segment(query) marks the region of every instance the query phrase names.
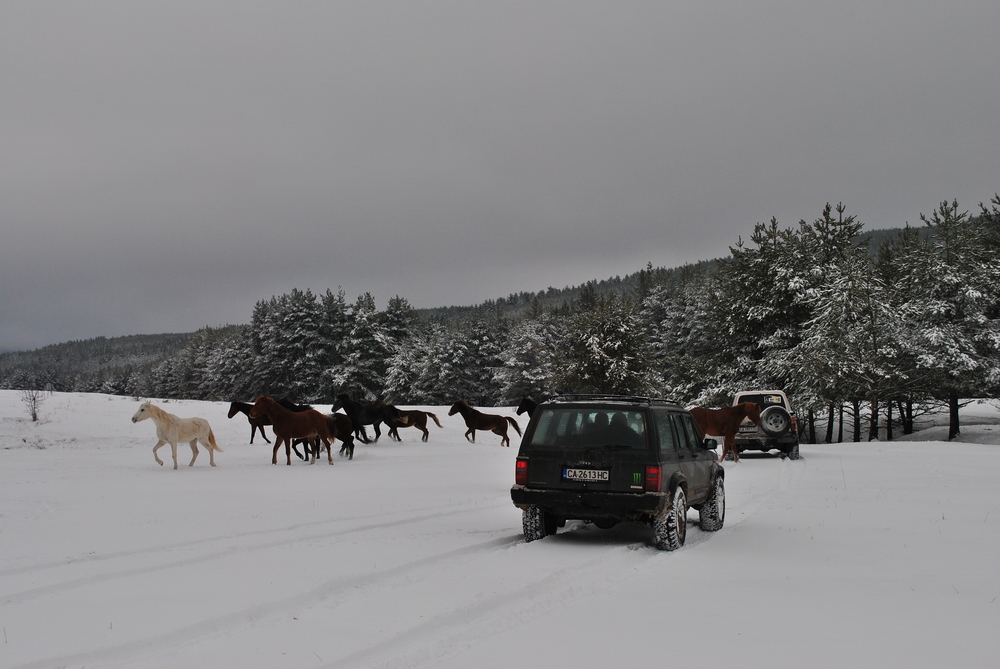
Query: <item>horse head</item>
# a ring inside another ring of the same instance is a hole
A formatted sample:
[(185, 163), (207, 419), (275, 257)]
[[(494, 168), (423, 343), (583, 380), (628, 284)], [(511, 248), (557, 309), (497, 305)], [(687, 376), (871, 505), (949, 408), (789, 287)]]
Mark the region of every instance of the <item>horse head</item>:
[(281, 398), (276, 402), (282, 407), (291, 411), (300, 412), (314, 408), (310, 405), (306, 404), (301, 405), (297, 404), (286, 398)]
[(230, 409), (228, 413), (228, 418), (233, 418), (240, 411), (240, 407), (238, 402), (231, 402)]
[(537, 406), (536, 402), (527, 396), (523, 396), (521, 401), (516, 410), (516, 414), (520, 415), (526, 412), (531, 416), (534, 410)]
[(743, 404), (746, 409), (746, 415), (754, 424), (759, 426), (761, 423), (761, 411), (759, 405), (753, 402), (747, 402)]
[(261, 395), (256, 400), (248, 415), (251, 418), (257, 418), (268, 413), (268, 410), (276, 404), (273, 399), (266, 395)]
[(150, 409), (151, 405), (150, 402), (143, 402), (140, 406), (137, 412), (133, 416), (131, 420), (135, 423), (150, 417), (151, 413)]
[(347, 394), (338, 394), (332, 406), (332, 411), (335, 412), (341, 409), (347, 411), (347, 407), (351, 405), (352, 401)]
[(457, 413), (470, 408), (470, 405), (464, 400), (460, 399), (454, 402), (449, 411), (448, 415), (451, 416)]

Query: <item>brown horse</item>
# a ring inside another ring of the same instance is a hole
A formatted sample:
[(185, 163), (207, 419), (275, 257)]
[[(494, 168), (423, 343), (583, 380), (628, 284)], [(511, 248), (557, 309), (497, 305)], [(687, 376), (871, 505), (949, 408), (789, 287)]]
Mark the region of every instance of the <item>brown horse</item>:
[[(271, 443), (264, 430), (264, 426), (271, 425), (271, 421), (265, 414), (254, 418), (249, 417), (253, 405), (243, 402), (235, 401), (231, 403), (228, 418), (232, 419), (238, 413), (242, 413), (246, 415), (252, 427), (250, 443), (252, 444), (257, 430), (259, 430), (262, 436), (267, 443)], [(292, 411), (299, 412), (314, 408), (309, 405), (298, 405), (285, 398), (278, 400), (278, 402), (281, 406)]]
[(509, 448), (509, 438), (507, 434), (508, 423), (513, 426), (519, 436), (521, 436), (521, 432), (517, 423), (513, 418), (492, 414), (485, 414), (473, 408), (465, 400), (457, 400), (449, 410), (449, 417), (460, 412), (468, 428), (465, 436), (470, 443), (475, 443), (475, 430), (489, 430), (502, 437), (501, 445)]
[[(291, 466), (291, 440), (298, 438), (313, 439), (317, 438), (323, 441), (327, 449), (329, 464), (334, 464), (329, 446), (336, 435), (335, 425), (328, 421), (325, 415), (313, 409), (297, 412), (286, 409), (270, 397), (263, 395), (258, 397), (249, 415), (250, 419), (266, 415), (270, 420), (276, 437), (273, 449), (272, 464), (277, 464), (277, 452), (283, 442), (285, 446), (287, 464)], [(317, 449), (313, 451), (312, 464), (314, 462)]]
[(734, 442), (741, 423), (748, 418), (756, 425), (760, 425), (760, 406), (752, 401), (736, 405), (717, 409), (698, 407), (690, 408), (691, 414), (704, 436), (724, 437), (723, 451), (720, 460), (725, 460), (727, 453), (733, 453), (734, 462), (739, 462), (738, 451)]
[(430, 412), (418, 410), (400, 410), (401, 419), (390, 419), (388, 435), (397, 441), (402, 441), (397, 431), (399, 427), (415, 427), (423, 433), (422, 441), (427, 443), (429, 436), (429, 431), (427, 428), (427, 420), (429, 416), (439, 428), (443, 427), (436, 415)]
[[(353, 433), (353, 425), (349, 417), (342, 413), (326, 414), (328, 422), (331, 426), (331, 432), (335, 434), (335, 438), (343, 444), (339, 452), (340, 456), (347, 454), (349, 460), (353, 460), (355, 445)], [(316, 451), (317, 455), (320, 451), (320, 439), (294, 439), (291, 448), (299, 458), (303, 460), (308, 459), (310, 450)], [(301, 454), (296, 447), (300, 444), (305, 444), (304, 448), (305, 454)]]

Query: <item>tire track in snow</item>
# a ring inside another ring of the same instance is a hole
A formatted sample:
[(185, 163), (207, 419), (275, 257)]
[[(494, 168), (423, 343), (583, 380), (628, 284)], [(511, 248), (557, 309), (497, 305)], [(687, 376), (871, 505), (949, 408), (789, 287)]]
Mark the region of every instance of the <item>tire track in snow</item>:
[[(649, 545), (638, 551), (629, 545), (614, 550), (611, 561), (607, 552), (601, 551), (592, 559), (548, 572), (518, 588), (450, 611), (398, 632), (383, 642), (322, 665), (323, 669), (335, 669), (341, 667), (368, 667), (389, 669), (402, 666), (419, 667), (465, 651), (488, 638), (528, 623), (552, 611), (561, 609), (578, 599), (611, 590), (626, 581), (640, 576), (649, 567), (668, 556)], [(543, 549), (543, 546), (519, 547), (519, 550)]]
[[(21, 603), (56, 592), (63, 592), (69, 588), (81, 587), (168, 570), (229, 558), (236, 554), (242, 554), (326, 539), (341, 538), (419, 522), (482, 510), (485, 506), (469, 507), (465, 506), (447, 511), (399, 518), (398, 513), (392, 514), (396, 519), (377, 524), (371, 524), (336, 531), (294, 536), (290, 538), (280, 538), (250, 546), (230, 546), (186, 558), (153, 565), (144, 564), (130, 569), (116, 569), (100, 574), (53, 582), (46, 585), (0, 595), (0, 600), (4, 605)], [(342, 522), (357, 522), (359, 518), (352, 518), (347, 521), (340, 520), (320, 521), (279, 529), (174, 544), (169, 548), (152, 548), (109, 555), (98, 559), (122, 558), (213, 543), (223, 542), (246, 537), (292, 532), (296, 529), (315, 525)], [(45, 568), (75, 564), (92, 560), (80, 560), (46, 565)], [(34, 570), (27, 568), (11, 571), (16, 574)], [(12, 572), (0, 574), (4, 577)]]
[[(561, 609), (576, 600), (611, 590), (628, 580), (643, 577), (647, 571), (660, 565), (662, 560), (694, 548), (713, 537), (722, 534), (758, 511), (774, 494), (784, 490), (804, 472), (803, 461), (782, 460), (778, 471), (763, 472), (752, 480), (758, 484), (756, 491), (736, 507), (741, 513), (740, 519), (730, 525), (728, 512), (726, 526), (718, 532), (703, 532), (697, 526), (698, 512), (688, 514), (688, 534), (685, 546), (672, 553), (661, 552), (652, 545), (651, 529), (639, 526), (624, 529), (615, 537), (604, 530), (589, 536), (589, 526), (577, 523), (555, 536), (582, 542), (610, 540), (611, 545), (624, 538), (624, 544), (613, 553), (613, 561), (605, 551), (590, 560), (550, 572), (512, 592), (507, 591), (442, 614), (400, 631), (374, 646), (348, 655), (323, 665), (324, 669), (361, 666), (384, 669), (427, 666), (470, 649), (489, 638), (528, 623), (551, 612)], [(534, 543), (517, 550), (545, 549), (544, 545)], [(638, 533), (645, 536), (639, 542), (633, 541)]]
[[(236, 540), (244, 538), (293, 532), (306, 528), (339, 523), (361, 522), (375, 518), (398, 515), (399, 511), (386, 511), (374, 514), (314, 521), (276, 528), (266, 529), (250, 532), (234, 533), (168, 544), (163, 544), (135, 550), (121, 551), (81, 556), (64, 560), (40, 564), (34, 564), (0, 570), (0, 578), (12, 575), (37, 572), (42, 570), (63, 568), (68, 565), (76, 565), (142, 555), (163, 553), (195, 547), (201, 545)], [(441, 507), (425, 507), (411, 510), (418, 513)], [(455, 504), (448, 506), (459, 506)]]
[(41, 659), (9, 667), (9, 669), (47, 669), (54, 666), (134, 660), (144, 652), (159, 652), (166, 646), (190, 645), (200, 639), (223, 634), (232, 629), (297, 610), (311, 607), (348, 592), (357, 591), (418, 570), (433, 567), (438, 568), (441, 563), (484, 551), (497, 550), (515, 545), (523, 540), (520, 534), (476, 543), (429, 556), (365, 575), (350, 574), (327, 581), (312, 589), (281, 599), (255, 605), (222, 615), (198, 621), (163, 633), (100, 649), (81, 653)]

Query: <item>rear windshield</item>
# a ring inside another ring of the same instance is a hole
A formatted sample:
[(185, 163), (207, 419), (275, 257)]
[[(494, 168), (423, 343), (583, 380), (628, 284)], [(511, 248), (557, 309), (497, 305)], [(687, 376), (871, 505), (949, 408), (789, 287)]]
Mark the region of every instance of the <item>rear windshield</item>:
[(646, 450), (646, 430), (644, 412), (612, 409), (540, 407), (540, 415), (530, 442), (531, 446), (583, 449), (598, 447), (615, 447), (623, 449)]
[(784, 402), (782, 396), (778, 394), (742, 394), (738, 397), (739, 403), (753, 402), (757, 404), (761, 410), (773, 405), (784, 406)]

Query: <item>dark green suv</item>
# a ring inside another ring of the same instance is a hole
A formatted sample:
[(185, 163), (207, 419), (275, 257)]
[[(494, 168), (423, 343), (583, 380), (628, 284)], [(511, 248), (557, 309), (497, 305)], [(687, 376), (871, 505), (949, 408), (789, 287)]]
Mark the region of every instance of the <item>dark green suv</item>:
[(553, 534), (570, 519), (586, 520), (606, 529), (625, 519), (652, 524), (656, 548), (671, 551), (685, 544), (687, 507), (698, 509), (701, 529), (711, 531), (722, 529), (725, 513), (724, 468), (718, 463), (715, 440), (703, 439), (688, 410), (673, 402), (652, 398), (608, 395), (566, 395), (544, 402), (534, 409), (520, 445), (511, 495), (514, 504), (523, 510), (523, 531), (527, 542)]

